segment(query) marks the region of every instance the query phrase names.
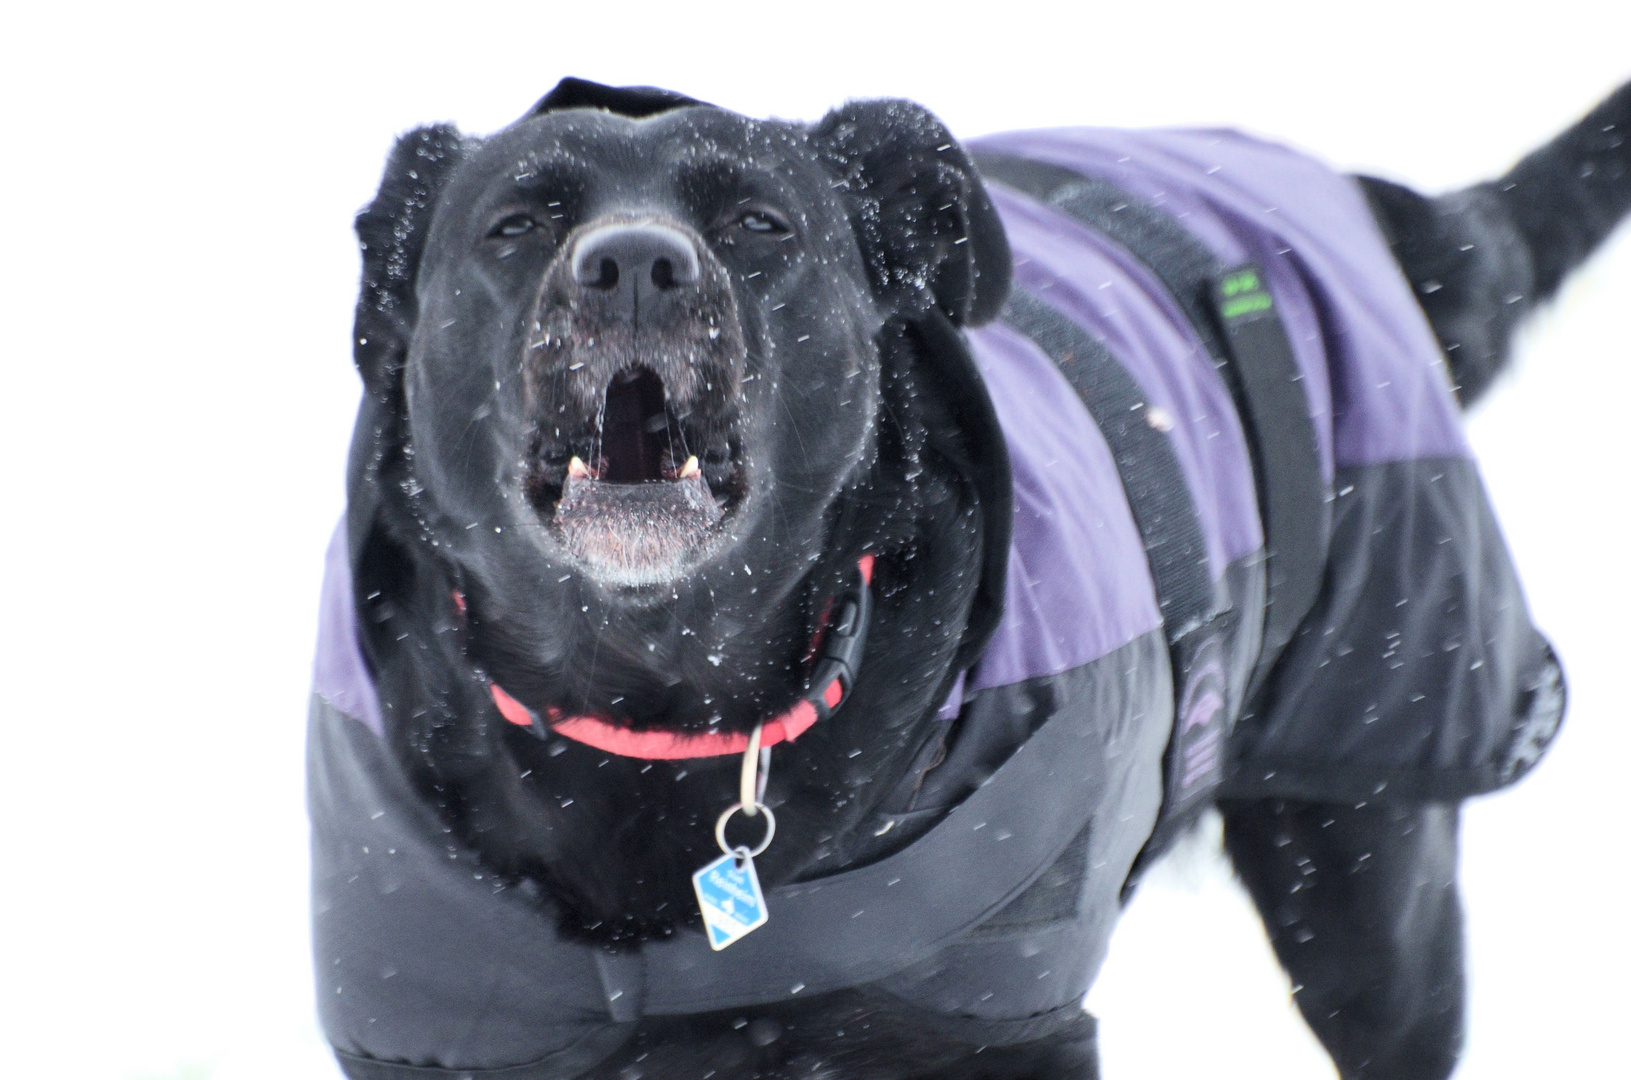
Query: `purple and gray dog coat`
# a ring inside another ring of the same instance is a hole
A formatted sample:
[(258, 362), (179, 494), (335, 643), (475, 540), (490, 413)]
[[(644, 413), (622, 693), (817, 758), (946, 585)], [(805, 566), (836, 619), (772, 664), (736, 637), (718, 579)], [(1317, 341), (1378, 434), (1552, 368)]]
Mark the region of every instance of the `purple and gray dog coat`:
[[(623, 1045), (641, 1018), (737, 1009), (842, 990), (874, 991), (985, 1043), (1021, 1042), (1073, 1021), (1102, 960), (1131, 873), (1153, 835), (1217, 796), (1325, 801), (1459, 799), (1509, 784), (1540, 759), (1563, 714), (1562, 673), (1530, 617), (1469, 451), (1440, 349), (1353, 180), (1287, 149), (1232, 132), (1067, 130), (996, 135), (971, 145), (1013, 248), (1015, 294), (1003, 319), (953, 339), (958, 362), (976, 364), (1001, 429), (990, 445), (1012, 465), (1012, 530), (1001, 624), (932, 719), (934, 767), (882, 801), (842, 872), (768, 890), (769, 924), (720, 953), (695, 929), (615, 953), (562, 937), (539, 889), (499, 888), (418, 796), (387, 746), (387, 723), (360, 648), (344, 535), (329, 549), (309, 749), (316, 966), (323, 1026), (350, 1077), (576, 1077)], [(1284, 370), (1252, 368), (1268, 337)]]

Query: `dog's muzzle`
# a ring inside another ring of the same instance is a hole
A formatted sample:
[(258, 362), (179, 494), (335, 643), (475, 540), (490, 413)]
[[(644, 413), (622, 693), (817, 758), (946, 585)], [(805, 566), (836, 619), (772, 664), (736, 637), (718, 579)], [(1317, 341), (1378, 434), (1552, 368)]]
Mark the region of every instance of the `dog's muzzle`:
[(654, 218), (615, 218), (584, 226), (565, 245), (543, 280), (525, 360), (534, 430), (525, 486), (535, 511), (577, 561), (607, 585), (659, 584), (681, 575), (707, 551), (720, 523), (741, 503), (746, 487), (739, 426), (745, 346), (735, 298), (727, 273), (696, 234), (681, 224)]

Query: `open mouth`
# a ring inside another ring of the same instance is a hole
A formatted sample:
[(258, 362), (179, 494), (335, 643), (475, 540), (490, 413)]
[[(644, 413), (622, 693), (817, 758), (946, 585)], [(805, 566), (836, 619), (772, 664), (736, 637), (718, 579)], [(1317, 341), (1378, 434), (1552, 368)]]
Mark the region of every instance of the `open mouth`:
[(650, 584), (671, 579), (693, 562), (721, 521), (736, 509), (744, 493), (739, 442), (728, 423), (676, 409), (659, 375), (645, 366), (622, 369), (612, 376), (600, 397), (598, 415), (581, 417), (569, 436), (537, 445), (527, 480), (528, 497), (568, 550), (600, 579), (619, 584)]
[(667, 407), (662, 380), (648, 368), (638, 367), (615, 374), (606, 389), (597, 446), (592, 448), (593, 466), (585, 465), (584, 459), (574, 456), (569, 464), (569, 471), (607, 484), (628, 484), (673, 481), (699, 470), (700, 460), (690, 452), (683, 428)]

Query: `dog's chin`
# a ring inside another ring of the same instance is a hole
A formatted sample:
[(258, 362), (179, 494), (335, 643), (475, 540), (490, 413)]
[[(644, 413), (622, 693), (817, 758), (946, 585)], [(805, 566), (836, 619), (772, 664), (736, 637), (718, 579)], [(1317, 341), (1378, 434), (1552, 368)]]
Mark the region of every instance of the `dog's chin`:
[(554, 512), (554, 525), (560, 542), (585, 574), (602, 585), (629, 588), (659, 586), (678, 580), (697, 568), (723, 542), (723, 531), (718, 527), (725, 513), (700, 474), (673, 479), (638, 483), (612, 483), (585, 476), (569, 476)]

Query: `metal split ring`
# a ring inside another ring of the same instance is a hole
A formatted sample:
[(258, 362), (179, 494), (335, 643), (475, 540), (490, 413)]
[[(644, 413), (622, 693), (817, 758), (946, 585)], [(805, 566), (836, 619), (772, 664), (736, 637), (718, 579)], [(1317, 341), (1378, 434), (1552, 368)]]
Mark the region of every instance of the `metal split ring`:
[(726, 840), (725, 831), (729, 819), (738, 811), (744, 809), (743, 804), (739, 802), (733, 804), (722, 813), (716, 825), (715, 836), (721, 850), (726, 854), (744, 855), (749, 858), (757, 857), (767, 849), (775, 835), (776, 823), (774, 815), (767, 805), (756, 802), (754, 807), (755, 813), (763, 813), (765, 820), (766, 830), (763, 839), (755, 848), (731, 847)]

